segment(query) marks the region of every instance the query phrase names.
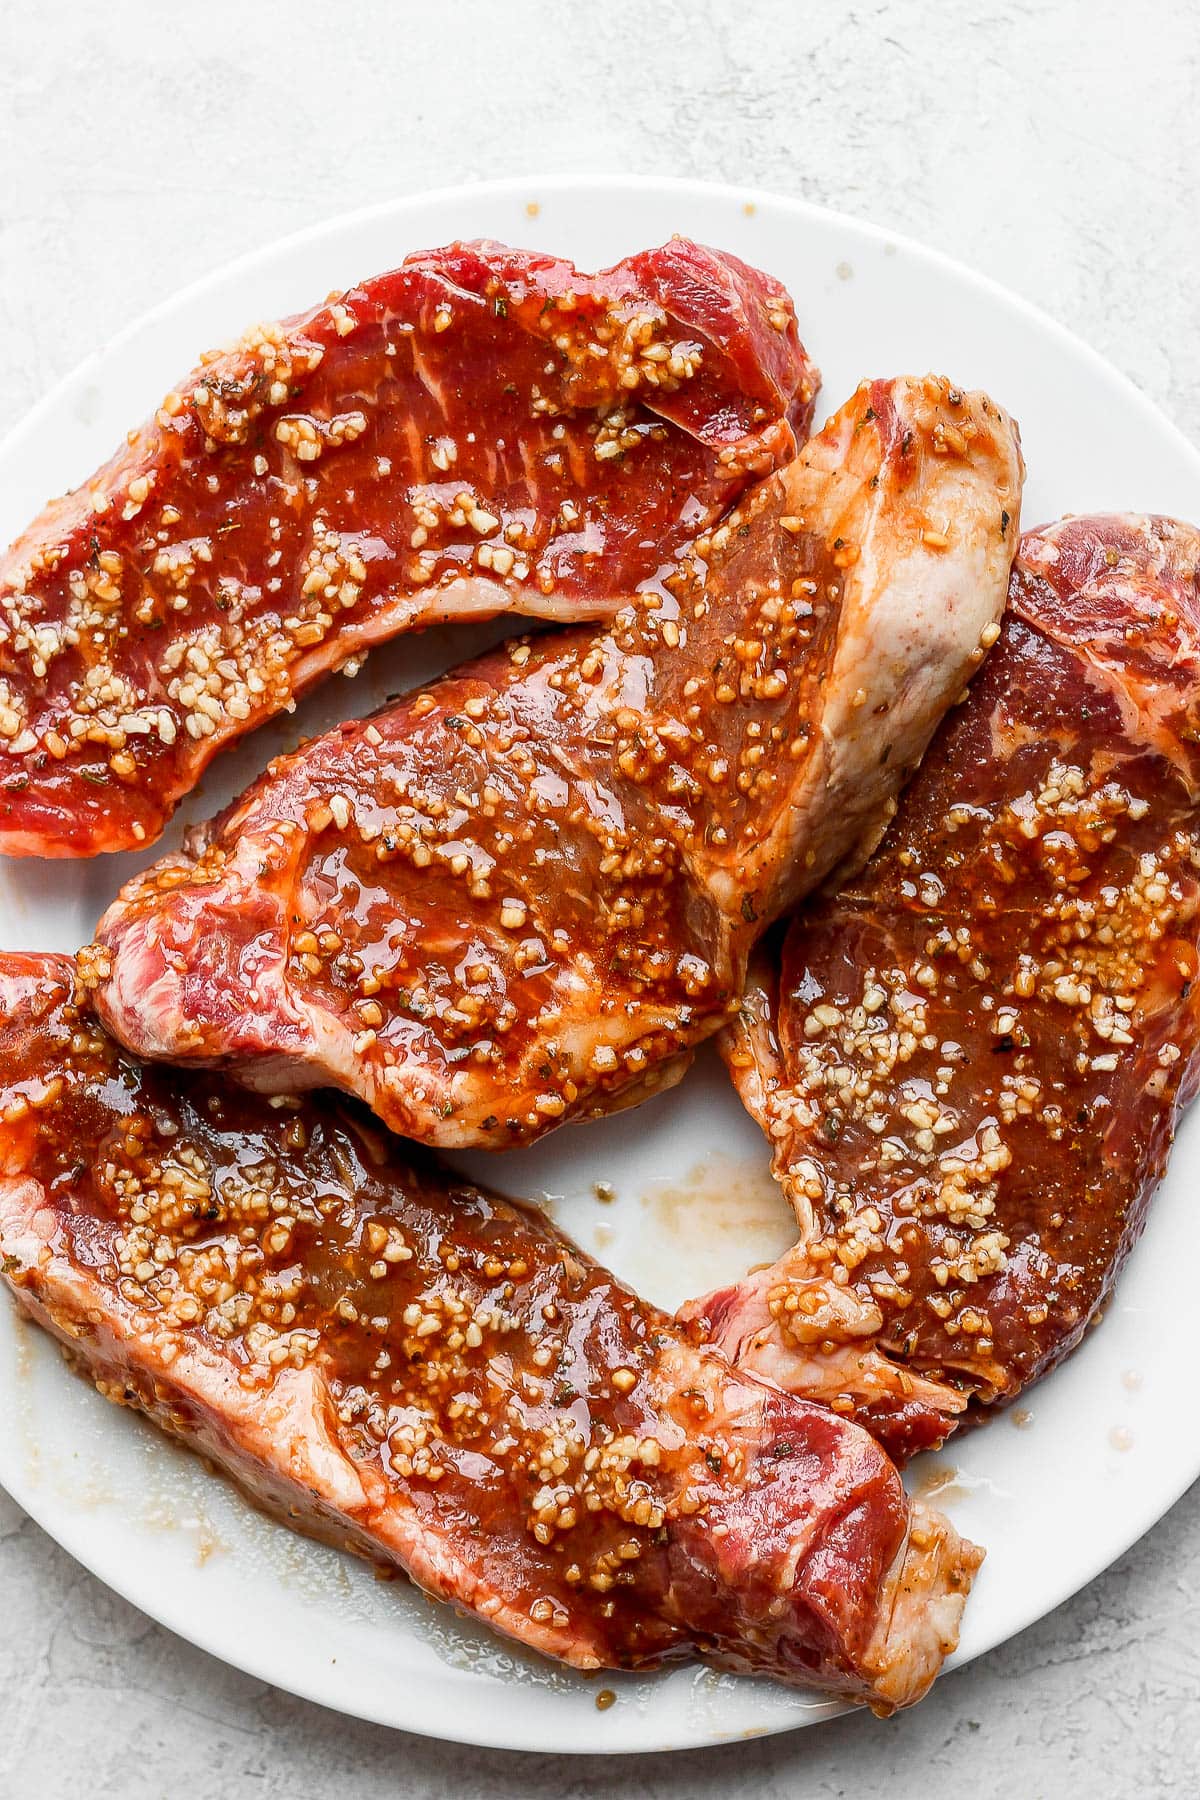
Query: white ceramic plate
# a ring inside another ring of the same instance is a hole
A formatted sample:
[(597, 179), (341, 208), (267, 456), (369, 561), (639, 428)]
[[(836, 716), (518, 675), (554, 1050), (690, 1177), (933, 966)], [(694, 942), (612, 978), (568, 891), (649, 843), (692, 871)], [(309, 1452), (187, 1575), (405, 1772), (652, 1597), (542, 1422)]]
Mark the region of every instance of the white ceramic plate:
[[(784, 280), (796, 298), (803, 337), (825, 373), (823, 405), (831, 411), (862, 377), (932, 369), (989, 390), (1019, 417), (1030, 472), (1024, 516), (1028, 525), (1067, 511), (1133, 507), (1200, 516), (1200, 456), (1126, 380), (1063, 330), (1003, 290), (894, 235), (794, 201), (690, 183), (569, 179), (521, 181), (409, 198), (319, 227), (237, 263), (137, 322), (61, 385), (0, 448), (0, 540), (14, 537), (49, 495), (81, 480), (210, 344), (453, 237), (487, 235), (558, 251), (592, 269), (679, 231), (738, 253)], [(689, 1746), (809, 1723), (838, 1709), (773, 1686), (690, 1669), (596, 1683), (539, 1663), (359, 1565), (267, 1523), (192, 1460), (69, 1375), (53, 1348), (3, 1304), (0, 1316), (0, 1481), (59, 1542), (104, 1580), (174, 1631), (260, 1678), (349, 1713), (447, 1739), (545, 1751), (639, 1751)], [(1193, 1205), (1200, 1137), (1186, 1128), (1145, 1234), (1101, 1330), (1023, 1409), (965, 1440), (913, 1476), (990, 1555), (967, 1612), (959, 1663), (985, 1651), (1042, 1616), (1123, 1553), (1200, 1473), (1193, 1376)], [(607, 1123), (565, 1130), (530, 1152), (465, 1161), (507, 1191), (547, 1199), (560, 1223), (653, 1298), (671, 1305), (783, 1249), (789, 1221), (766, 1173), (765, 1149), (709, 1056), (678, 1091)], [(335, 678), (287, 725), (260, 734), (214, 769), (163, 845), (245, 783), (278, 747), (466, 655), (483, 641), (479, 631), (436, 632), (379, 653), (352, 687)], [(0, 941), (5, 947), (75, 949), (135, 859), (79, 864), (0, 863)], [(616, 1689), (617, 1705), (597, 1711), (598, 1686)], [(595, 1198), (598, 1179), (617, 1190), (609, 1204)]]

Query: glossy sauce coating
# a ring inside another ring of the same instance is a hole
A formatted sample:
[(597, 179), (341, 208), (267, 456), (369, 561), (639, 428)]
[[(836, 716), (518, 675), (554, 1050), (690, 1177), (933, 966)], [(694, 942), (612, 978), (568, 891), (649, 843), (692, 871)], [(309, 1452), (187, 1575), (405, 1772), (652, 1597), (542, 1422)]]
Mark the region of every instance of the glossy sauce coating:
[(909, 1506), (893, 1466), (865, 1432), (735, 1371), (581, 1254), (541, 1218), (424, 1162), (411, 1163), (365, 1114), (315, 1099), (272, 1105), (205, 1075), (187, 1077), (125, 1057), (75, 1003), (67, 958), (7, 957), (0, 968), (0, 1274), (35, 1317), (61, 1336), (104, 1393), (139, 1408), (226, 1468), (260, 1502), (304, 1529), (405, 1570), (427, 1588), (536, 1648), (585, 1668), (635, 1666), (686, 1653), (894, 1708), (920, 1696), (951, 1644), (979, 1554), (936, 1515)]
[(354, 664), (373, 643), (435, 620), (511, 611), (560, 618), (601, 618), (735, 500), (749, 479), (787, 459), (807, 434), (818, 377), (799, 343), (791, 301), (778, 284), (734, 259), (679, 239), (590, 277), (563, 261), (482, 242), (421, 254), (295, 318), (255, 327), (231, 348), (212, 352), (92, 479), (49, 507), (0, 561), (0, 851), (73, 857), (152, 841), (218, 748), (285, 708), (321, 674)]
[(798, 1251), (744, 1287), (713, 1296), (697, 1310), (731, 1352), (866, 1423), (899, 1455), (941, 1440), (967, 1407), (1007, 1401), (1071, 1350), (1103, 1305), (1164, 1170), (1179, 1108), (1192, 1094), (1200, 1067), (1200, 1011), (1195, 984), (1199, 930), (1200, 532), (1170, 520), (1138, 517), (1069, 518), (1022, 540), (1004, 632), (964, 707), (947, 718), (878, 853), (859, 878), (790, 926), (778, 975), (759, 984), (726, 1048), (742, 1093), (773, 1141), (777, 1169), (803, 1227)]
[(901, 782), (997, 628), (1015, 539), (1022, 470), (1013, 425), (993, 402), (932, 378), (865, 384), (786, 471), (765, 480), (662, 581), (646, 584), (605, 634), (562, 634), (509, 644), (369, 720), (348, 725), (279, 760), (228, 812), (124, 888), (79, 966), (106, 1024), (137, 1053), (221, 1065), (262, 1089), (332, 1082), (364, 1097), (393, 1128), (425, 1143), (513, 1145), (574, 1117), (600, 1114), (679, 1077), (693, 1048), (736, 1008), (750, 946), (771, 919), (876, 839)]

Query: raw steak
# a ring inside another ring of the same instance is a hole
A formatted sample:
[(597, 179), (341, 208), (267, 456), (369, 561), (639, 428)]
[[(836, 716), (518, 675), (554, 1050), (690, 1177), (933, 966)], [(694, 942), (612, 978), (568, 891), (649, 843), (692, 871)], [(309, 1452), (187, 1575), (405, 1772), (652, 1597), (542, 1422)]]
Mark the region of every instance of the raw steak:
[(663, 582), (648, 584), (602, 636), (579, 632), (510, 644), (370, 720), (347, 725), (281, 759), (228, 812), (124, 888), (80, 964), (106, 1025), (138, 1054), (223, 1066), (264, 1091), (333, 1083), (364, 1097), (395, 1130), (426, 1143), (504, 1145), (530, 1140), (568, 1117), (603, 1114), (681, 1076), (694, 1046), (735, 1012), (754, 939), (844, 860), (861, 861), (879, 838), (898, 788), (998, 628), (1016, 536), (1022, 470), (1014, 426), (992, 401), (931, 378), (864, 384), (787, 470), (767, 480)]
[(283, 709), (325, 672), (354, 666), (369, 645), (438, 620), (514, 612), (560, 619), (607, 618), (640, 582), (735, 501), (749, 479), (786, 460), (806, 435), (818, 378), (798, 340), (791, 301), (777, 283), (731, 258), (678, 239), (591, 277), (562, 261), (485, 242), (424, 253), (292, 320), (255, 327), (234, 347), (210, 354), (92, 479), (48, 508), (0, 561), (0, 852), (75, 857), (152, 841), (218, 749)]
[(684, 1655), (861, 1700), (884, 1712), (919, 1698), (952, 1645), (979, 1555), (940, 1516), (908, 1503), (893, 1465), (863, 1431), (730, 1367), (592, 1263), (538, 1216), (408, 1157), (364, 1114), (322, 1099), (277, 1108), (207, 1075), (186, 1076), (130, 1060), (74, 1004), (67, 958), (0, 958), (0, 1273), (20, 1301), (110, 1398), (138, 1408), (224, 1469), (260, 1504), (298, 1528), (409, 1574), (426, 1589), (535, 1649), (585, 1669), (641, 1666)]
[(770, 1136), (777, 1171), (802, 1226), (795, 1253), (693, 1309), (735, 1359), (867, 1425), (897, 1456), (938, 1443), (967, 1415), (1010, 1400), (1073, 1349), (1105, 1303), (1165, 1167), (1178, 1114), (1200, 1080), (1200, 846), (1200, 532), (1163, 517), (1072, 517), (1023, 538), (1002, 637), (962, 708), (947, 718), (879, 851), (857, 880), (792, 923), (778, 971), (762, 971), (725, 1049), (743, 1098)]

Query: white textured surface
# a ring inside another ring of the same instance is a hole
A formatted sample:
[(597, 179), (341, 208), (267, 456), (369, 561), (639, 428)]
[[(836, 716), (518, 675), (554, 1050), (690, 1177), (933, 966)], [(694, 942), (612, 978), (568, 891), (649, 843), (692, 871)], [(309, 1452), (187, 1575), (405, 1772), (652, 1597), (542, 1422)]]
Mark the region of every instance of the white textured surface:
[[(1193, 196), (1200, 169), (1200, 16), (1171, 0), (1080, 0), (989, 6), (985, 0), (877, 0), (848, 8), (794, 0), (583, 7), (537, 0), (464, 0), (444, 9), (362, 0), (335, 12), (298, 0), (167, 8), (115, 0), (103, 8), (27, 7), (0, 0), (0, 429), (123, 320), (218, 262), (325, 214), (421, 187), (528, 170), (635, 170), (741, 180), (805, 195), (911, 232), (1027, 293), (1123, 367), (1195, 438), (1200, 437), (1200, 249)], [(89, 1794), (135, 1800), (188, 1791), (196, 1800), (271, 1791), (320, 1800), (326, 1796), (620, 1793), (901, 1794), (1056, 1795), (1068, 1789), (1191, 1795), (1200, 1790), (1200, 1507), (1194, 1490), (1149, 1538), (1085, 1594), (999, 1653), (945, 1682), (916, 1713), (887, 1725), (856, 1717), (786, 1738), (631, 1765), (480, 1755), (349, 1723), (220, 1668), (107, 1594), (0, 1497), (0, 1796)]]

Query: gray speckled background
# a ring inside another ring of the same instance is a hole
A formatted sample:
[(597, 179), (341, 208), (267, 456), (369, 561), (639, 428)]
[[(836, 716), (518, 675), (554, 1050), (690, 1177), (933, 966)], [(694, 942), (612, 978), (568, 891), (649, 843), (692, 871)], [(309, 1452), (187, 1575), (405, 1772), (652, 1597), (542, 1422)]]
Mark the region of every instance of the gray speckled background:
[[(866, 0), (614, 1), (458, 0), (451, 7), (359, 0), (334, 8), (300, 0), (216, 0), (180, 7), (116, 0), (102, 6), (0, 4), (0, 428), (126, 319), (216, 264), (335, 210), (450, 181), (550, 170), (667, 172), (762, 184), (882, 221), (949, 251), (1033, 298), (1125, 369), (1194, 438), (1200, 438), (1200, 106), (1200, 12), (1180, 0)], [(886, 1725), (857, 1716), (787, 1737), (628, 1764), (473, 1752), (343, 1720), (226, 1669), (154, 1625), (100, 1586), (0, 1495), (0, 1795), (215, 1799), (264, 1793), (304, 1800), (419, 1795), (868, 1795), (882, 1790), (932, 1800), (1106, 1792), (1193, 1796), (1200, 1791), (1200, 1498), (1194, 1489), (1136, 1549), (1074, 1601), (995, 1654), (943, 1683), (918, 1711)]]

